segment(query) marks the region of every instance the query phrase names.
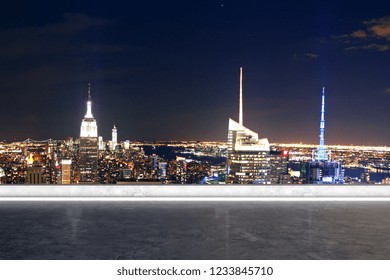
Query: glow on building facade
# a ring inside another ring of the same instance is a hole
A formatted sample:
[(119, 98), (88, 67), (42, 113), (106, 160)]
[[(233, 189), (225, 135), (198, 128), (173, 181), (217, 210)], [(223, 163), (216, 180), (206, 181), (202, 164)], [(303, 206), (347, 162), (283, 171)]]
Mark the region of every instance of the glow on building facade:
[(270, 184), (270, 166), (269, 157), (270, 147), (268, 138), (258, 139), (258, 134), (241, 125), (232, 119), (229, 119), (228, 142), (228, 170), (227, 183), (236, 184)]

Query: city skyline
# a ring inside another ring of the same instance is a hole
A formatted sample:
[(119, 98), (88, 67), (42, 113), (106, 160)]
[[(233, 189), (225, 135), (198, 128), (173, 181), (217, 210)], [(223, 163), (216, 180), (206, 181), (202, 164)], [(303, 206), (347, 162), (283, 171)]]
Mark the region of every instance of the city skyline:
[(249, 1), (240, 4), (228, 1), (200, 4), (156, 3), (150, 7), (145, 4), (121, 4), (122, 9), (105, 6), (98, 2), (91, 6), (86, 2), (79, 4), (71, 2), (54, 6), (42, 1), (48, 5), (42, 10), (24, 5), (21, 10), (10, 4), (6, 15), (3, 10), (0, 27), (3, 43), (0, 47), (1, 76), (0, 81), (0, 96), (6, 103), (0, 115), (3, 120), (0, 139), (12, 140), (78, 137), (79, 119), (84, 113), (87, 82), (91, 81), (94, 103), (94, 112), (103, 138), (109, 140), (114, 123), (118, 129), (118, 140), (193, 140), (226, 141), (227, 119), (238, 116), (238, 68), (243, 65), (245, 71), (244, 82), (245, 124), (272, 142), (291, 142), (318, 143), (319, 102), (323, 85), (327, 88), (326, 144), (389, 145), (390, 133), (386, 126), (389, 115), (390, 84), (386, 75), (389, 65), (390, 18), (385, 8), (390, 6), (385, 1), (380, 8), (356, 3), (352, 12), (346, 3), (335, 2), (266, 4)]

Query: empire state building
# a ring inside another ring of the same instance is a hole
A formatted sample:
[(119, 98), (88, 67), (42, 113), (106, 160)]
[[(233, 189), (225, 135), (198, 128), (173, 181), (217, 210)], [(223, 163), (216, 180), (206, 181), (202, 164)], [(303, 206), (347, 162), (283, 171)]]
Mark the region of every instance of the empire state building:
[(79, 158), (80, 178), (80, 183), (84, 184), (93, 183), (98, 183), (98, 139), (97, 124), (95, 119), (92, 114), (91, 86), (89, 82), (88, 87), (88, 92), (87, 111), (83, 119), (81, 124), (80, 137)]

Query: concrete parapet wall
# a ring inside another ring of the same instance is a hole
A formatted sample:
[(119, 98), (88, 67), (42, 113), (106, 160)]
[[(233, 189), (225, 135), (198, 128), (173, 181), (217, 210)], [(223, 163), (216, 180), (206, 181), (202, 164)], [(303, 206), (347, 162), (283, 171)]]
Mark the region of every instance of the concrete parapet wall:
[(159, 197), (225, 197), (229, 198), (258, 197), (333, 197), (390, 197), (390, 185), (268, 185), (266, 186), (260, 185), (175, 185), (90, 185), (0, 185), (0, 197), (87, 197), (144, 197), (148, 198)]

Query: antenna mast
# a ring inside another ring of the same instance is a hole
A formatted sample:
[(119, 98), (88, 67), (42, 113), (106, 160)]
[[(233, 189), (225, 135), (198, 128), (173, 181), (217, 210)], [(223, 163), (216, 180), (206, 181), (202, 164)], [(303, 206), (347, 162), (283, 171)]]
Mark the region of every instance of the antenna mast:
[(243, 78), (242, 67), (240, 67), (240, 92), (239, 109), (239, 124), (242, 125), (243, 125), (243, 104), (242, 87), (242, 82)]
[(318, 149), (318, 160), (320, 161), (324, 161), (327, 159), (326, 154), (326, 150), (324, 137), (325, 127), (325, 116), (324, 118), (325, 112), (325, 87), (323, 87), (322, 90), (322, 99), (321, 112), (320, 129), (320, 133), (319, 137), (320, 139), (320, 143)]
[(89, 81), (88, 86), (88, 101), (91, 101), (91, 85)]

